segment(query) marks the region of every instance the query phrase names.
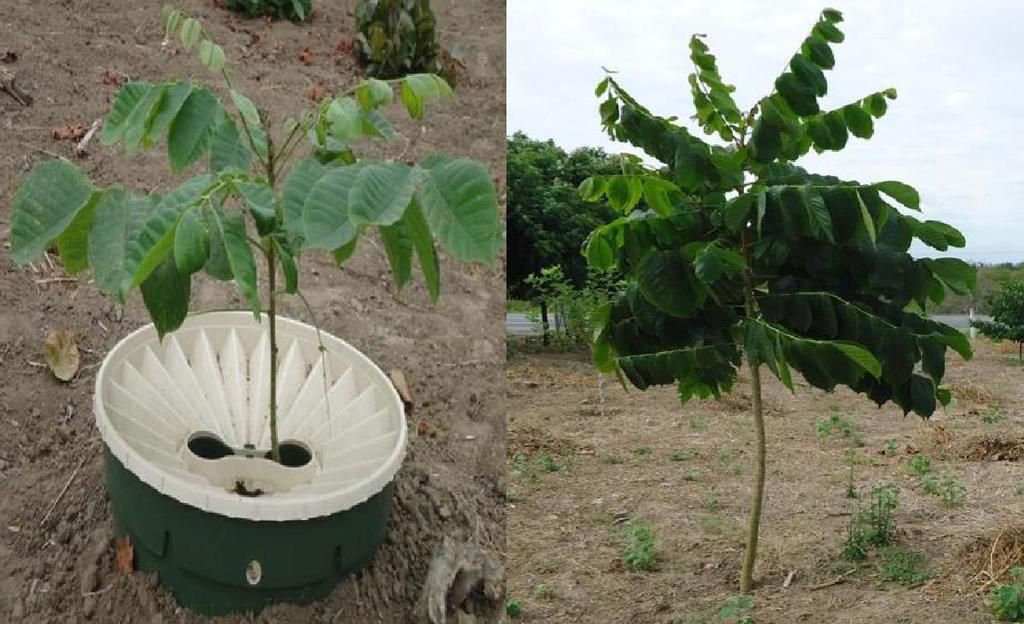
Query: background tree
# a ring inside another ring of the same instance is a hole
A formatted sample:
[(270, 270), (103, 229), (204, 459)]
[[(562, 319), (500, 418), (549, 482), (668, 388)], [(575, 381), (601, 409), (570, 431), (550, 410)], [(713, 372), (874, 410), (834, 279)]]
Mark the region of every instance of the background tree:
[[(592, 203), (581, 200), (576, 190), (579, 184), (590, 176), (616, 172), (620, 168), (619, 161), (598, 148), (583, 147), (567, 153), (553, 142), (532, 139), (521, 133), (515, 133), (507, 142), (508, 202), (507, 233), (508, 254), (507, 273), (507, 297), (519, 299), (536, 299), (540, 294), (527, 281), (528, 275), (540, 275), (543, 269), (560, 265), (566, 279), (578, 289), (586, 284), (587, 265), (579, 250), (591, 230), (614, 217), (614, 213), (605, 203)], [(547, 324), (547, 301), (540, 297), (542, 323)]]
[(842, 42), (841, 12), (827, 8), (774, 84), (775, 89), (744, 112), (731, 97), (735, 88), (724, 82), (702, 36), (690, 39), (690, 57), (695, 68), (688, 80), (700, 128), (723, 143), (712, 146), (669, 118), (657, 117), (628, 94), (610, 74), (597, 85), (602, 123), (610, 136), (640, 148), (667, 167), (667, 172), (641, 169), (587, 179), (580, 187), (581, 196), (593, 200), (605, 198), (620, 216), (591, 233), (585, 251), (588, 262), (598, 269), (618, 268), (629, 286), (601, 309), (595, 318), (594, 359), (600, 370), (613, 371), (641, 389), (657, 384), (677, 384), (680, 399), (717, 397), (733, 388), (745, 354), (749, 372), (756, 437), (756, 466), (748, 536), (740, 580), (741, 593), (751, 590), (765, 480), (765, 429), (762, 411), (761, 372), (763, 364), (792, 390), (794, 368), (812, 386), (829, 391), (842, 384), (882, 405), (890, 401), (925, 418), (950, 400), (950, 391), (941, 388), (947, 346), (969, 359), (971, 347), (961, 332), (907, 309), (913, 301), (919, 311), (944, 300), (946, 290), (965, 294), (975, 286), (974, 268), (954, 258), (916, 258), (907, 253), (914, 237), (940, 251), (966, 244), (960, 232), (945, 223), (917, 219), (903, 210), (919, 211), (920, 197), (912, 187), (897, 181), (866, 183), (811, 173), (793, 163), (809, 151), (842, 150), (851, 136), (867, 139), (897, 93), (892, 88), (877, 92), (833, 110), (821, 110), (818, 100), (828, 90), (824, 72), (835, 65), (831, 44)]
[(997, 291), (987, 297), (988, 312), (994, 317), (992, 321), (973, 320), (971, 325), (976, 328), (984, 335), (997, 340), (1008, 340), (1018, 344), (1018, 353), (1019, 359), (1024, 360), (1024, 282), (1013, 280), (1008, 280), (1000, 285)]

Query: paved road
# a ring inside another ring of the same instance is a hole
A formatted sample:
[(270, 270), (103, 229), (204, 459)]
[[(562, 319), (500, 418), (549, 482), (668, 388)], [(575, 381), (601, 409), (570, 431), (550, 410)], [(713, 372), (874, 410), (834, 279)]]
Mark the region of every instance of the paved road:
[[(527, 314), (521, 313), (506, 313), (506, 332), (510, 335), (537, 335), (541, 333), (541, 327), (539, 322), (535, 322), (530, 320)], [(935, 315), (933, 319), (951, 326), (958, 329), (967, 329), (969, 326), (969, 315)], [(976, 319), (990, 320), (990, 317), (977, 315)], [(553, 317), (549, 322), (554, 323)]]

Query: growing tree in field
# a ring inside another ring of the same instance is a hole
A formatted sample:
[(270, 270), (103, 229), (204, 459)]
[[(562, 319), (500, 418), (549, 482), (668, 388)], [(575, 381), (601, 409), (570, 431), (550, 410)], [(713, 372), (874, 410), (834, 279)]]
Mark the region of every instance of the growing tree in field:
[(632, 144), (664, 164), (668, 173), (634, 168), (623, 174), (593, 177), (581, 184), (580, 195), (589, 200), (606, 199), (621, 216), (591, 232), (584, 252), (589, 263), (598, 269), (618, 268), (629, 286), (595, 315), (594, 356), (598, 368), (616, 373), (641, 389), (657, 384), (676, 384), (681, 401), (719, 396), (731, 390), (746, 356), (756, 437), (756, 466), (748, 537), (740, 578), (741, 592), (751, 590), (765, 480), (765, 429), (762, 411), (761, 368), (766, 367), (792, 390), (794, 369), (812, 386), (829, 391), (842, 384), (881, 405), (890, 401), (925, 418), (950, 400), (950, 392), (941, 387), (947, 347), (969, 359), (971, 347), (961, 332), (923, 316), (929, 304), (942, 302), (947, 289), (960, 294), (973, 289), (974, 268), (954, 258), (915, 258), (907, 252), (914, 238), (939, 251), (966, 244), (962, 235), (950, 225), (910, 215), (921, 210), (918, 191), (898, 181), (862, 182), (809, 172), (794, 163), (810, 151), (841, 150), (852, 137), (869, 139), (897, 92), (884, 89), (829, 111), (818, 105), (827, 88), (825, 72), (834, 66), (832, 45), (843, 41), (841, 12), (826, 8), (775, 83), (774, 90), (745, 111), (736, 102), (702, 36), (694, 35), (689, 46), (694, 69), (689, 81), (699, 127), (717, 141), (705, 141), (670, 119), (656, 116), (628, 94), (611, 74), (597, 84), (602, 124), (612, 138)]
[(1024, 282), (1009, 280), (1002, 283), (997, 291), (987, 298), (988, 309), (993, 321), (974, 320), (971, 325), (976, 328), (984, 335), (997, 340), (1008, 340), (1018, 344), (1018, 358), (1024, 360)]

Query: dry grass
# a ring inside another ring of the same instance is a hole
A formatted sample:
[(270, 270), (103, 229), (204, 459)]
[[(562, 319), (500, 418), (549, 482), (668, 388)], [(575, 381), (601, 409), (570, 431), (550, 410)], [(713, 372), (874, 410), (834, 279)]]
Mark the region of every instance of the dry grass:
[(959, 550), (953, 560), (950, 576), (961, 592), (979, 595), (988, 591), (992, 585), (1009, 581), (1009, 572), (1012, 568), (1024, 566), (1024, 527), (1017, 526), (1000, 530), (994, 537), (990, 535), (977, 537)]
[(974, 404), (985, 408), (994, 402), (994, 396), (992, 392), (984, 386), (971, 381), (959, 381), (948, 384), (947, 388), (951, 391), (952, 395), (958, 402)]

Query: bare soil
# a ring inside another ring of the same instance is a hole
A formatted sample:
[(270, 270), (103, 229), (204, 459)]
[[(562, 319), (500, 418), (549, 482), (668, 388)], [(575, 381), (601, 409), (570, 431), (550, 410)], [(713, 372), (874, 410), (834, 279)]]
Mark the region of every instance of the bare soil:
[[(120, 0), (47, 1), (5, 0), (0, 16), (0, 67), (16, 74), (17, 85), (35, 99), (29, 108), (0, 92), (0, 328), (0, 622), (199, 622), (208, 620), (178, 607), (151, 575), (115, 571), (109, 503), (104, 488), (100, 447), (91, 412), (91, 395), (97, 364), (118, 339), (149, 320), (138, 296), (121, 311), (83, 278), (70, 282), (57, 263), (40, 262), (29, 268), (16, 267), (6, 254), (11, 202), (16, 185), (34, 163), (54, 155), (72, 158), (73, 141), (52, 139), (54, 129), (91, 123), (104, 115), (116, 92), (117, 77), (157, 80), (179, 75), (208, 80), (193, 56), (161, 45), (161, 3)], [(300, 281), (326, 330), (356, 345), (386, 369), (402, 369), (415, 398), (409, 454), (399, 475), (388, 537), (371, 568), (344, 581), (328, 600), (308, 606), (275, 606), (254, 619), (261, 622), (410, 622), (433, 556), (445, 538), (504, 552), (504, 410), (502, 393), (504, 284), (502, 271), (465, 266), (442, 258), (443, 295), (438, 306), (431, 305), (422, 283), (394, 293), (381, 244), (371, 237), (340, 270), (325, 256), (304, 258)], [(350, 49), (354, 32), (353, 1), (314, 0), (315, 20), (306, 25), (240, 18), (205, 0), (188, 0), (175, 4), (198, 17), (227, 52), (238, 86), (279, 119), (308, 107), (310, 91), (319, 84), (329, 93), (352, 84), (360, 73)], [(433, 151), (481, 159), (493, 172), (504, 199), (505, 2), (485, 0), (438, 0), (434, 3), (443, 44), (460, 46), (465, 64), (455, 103), (431, 108), (422, 125), (401, 121), (398, 128), (413, 141), (404, 157), (414, 159)], [(178, 182), (168, 172), (162, 147), (131, 158), (96, 141), (80, 164), (99, 185), (117, 183), (139, 191), (166, 190)], [(74, 331), (83, 359), (79, 376), (65, 385), (40, 366), (42, 338), (55, 328)], [(202, 278), (192, 286), (195, 309), (243, 307), (236, 293)], [(282, 303), (284, 314), (309, 321), (297, 299)], [(44, 525), (41, 521), (71, 476), (74, 480)], [(215, 621), (242, 622), (252, 618), (229, 616)]]
[[(983, 598), (995, 581), (1006, 582), (1008, 568), (1024, 564), (1024, 465), (1020, 464), (1024, 427), (1020, 398), (1024, 371), (1013, 348), (977, 340), (975, 359), (966, 363), (951, 355), (946, 374), (957, 400), (927, 421), (889, 406), (882, 408), (848, 391), (822, 392), (803, 385), (793, 395), (772, 377), (766, 385), (768, 456), (766, 496), (751, 616), (758, 624), (803, 622), (970, 623), (992, 622)], [(521, 622), (689, 623), (738, 621), (717, 615), (737, 589), (752, 487), (754, 433), (749, 412), (749, 380), (741, 378), (734, 393), (721, 402), (694, 402), (681, 407), (672, 387), (626, 392), (609, 376), (599, 389), (599, 376), (582, 355), (537, 353), (512, 358), (507, 369), (506, 394), (509, 411), (508, 593), (522, 608)], [(886, 579), (886, 564), (877, 550), (861, 563), (840, 557), (852, 516), (869, 501), (872, 488), (888, 482), (899, 487), (896, 548), (924, 555), (917, 571), (935, 576), (903, 583)], [(634, 571), (622, 557), (629, 523), (647, 523), (653, 532), (657, 562), (654, 571)], [(913, 457), (928, 457), (931, 477), (941, 483), (948, 476), (966, 487), (966, 503), (953, 507), (925, 491), (923, 481), (907, 465)], [(855, 426), (848, 437), (837, 431), (822, 437), (815, 426), (834, 415)]]

